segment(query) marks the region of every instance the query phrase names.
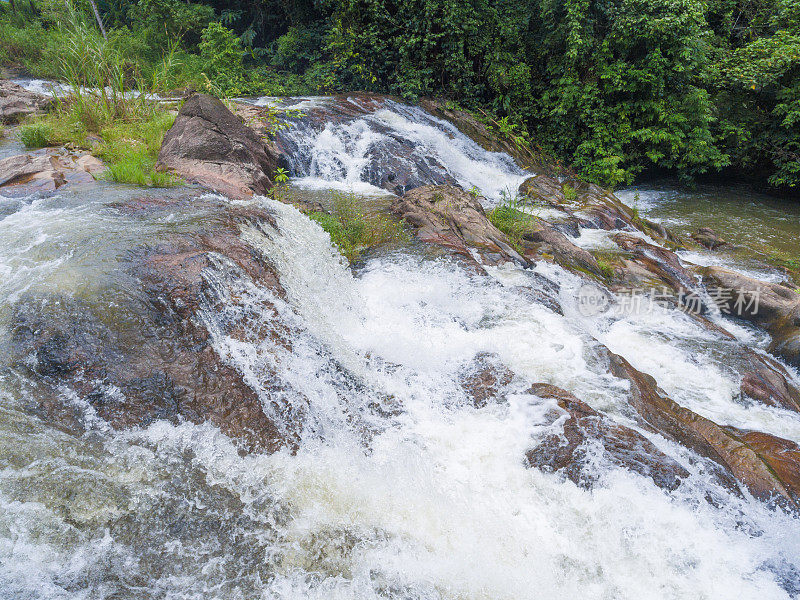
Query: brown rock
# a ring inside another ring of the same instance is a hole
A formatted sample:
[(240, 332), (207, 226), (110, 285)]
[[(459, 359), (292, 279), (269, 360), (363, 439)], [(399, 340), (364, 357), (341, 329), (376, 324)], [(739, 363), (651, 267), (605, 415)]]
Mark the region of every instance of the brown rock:
[(779, 407), (800, 412), (800, 392), (790, 384), (787, 378), (788, 374), (777, 364), (771, 365), (762, 360), (754, 365), (755, 369), (745, 374), (741, 383), (741, 393), (761, 403), (766, 405)]
[(558, 231), (545, 221), (539, 220), (534, 223), (529, 231), (525, 232), (522, 237), (527, 250), (529, 248), (540, 254), (544, 253), (552, 255), (555, 261), (563, 267), (571, 271), (588, 271), (598, 276), (602, 274), (596, 259), (591, 253), (573, 243), (562, 233)]
[[(226, 363), (214, 348), (199, 309), (206, 305), (208, 315), (222, 310), (204, 275), (223, 256), (261, 287), (283, 293), (275, 273), (239, 236), (239, 224), (248, 223), (271, 227), (271, 217), (258, 209), (228, 207), (225, 214), (210, 222), (215, 226), (193, 233), (176, 234), (155, 248), (142, 248), (133, 263), (130, 279), (137, 284), (125, 293), (131, 300), (116, 307), (110, 320), (103, 306), (92, 306), (85, 301), (61, 296), (26, 296), (13, 307), (12, 348), (16, 369), (31, 369), (53, 388), (68, 388), (93, 407), (97, 414), (117, 429), (144, 426), (162, 418), (176, 423), (183, 419), (197, 423), (209, 421), (240, 443), (243, 450), (272, 450), (293, 442), (293, 422), (276, 423), (264, 412), (264, 399), (248, 385), (241, 373)], [(277, 319), (270, 321), (220, 323), (224, 333), (237, 338), (259, 326), (259, 339), (271, 339), (283, 345), (285, 330)], [(40, 406), (45, 417), (60, 418), (57, 399), (45, 399)], [(158, 203), (130, 207), (132, 211), (158, 209)], [(260, 373), (260, 379), (269, 383), (269, 373)]]
[(707, 249), (714, 250), (728, 243), (710, 228), (704, 227), (701, 228), (690, 237)]
[(89, 154), (80, 155), (75, 162), (75, 167), (83, 170), (91, 174), (102, 172), (105, 168), (105, 164), (99, 159)]
[(513, 380), (514, 373), (501, 363), (496, 355), (482, 353), (477, 356), (470, 366), (463, 370), (462, 375), (461, 386), (477, 408), (485, 406), (489, 400), (497, 398), (503, 388)]
[(11, 124), (19, 122), (25, 116), (45, 109), (53, 103), (55, 99), (31, 92), (16, 84), (8, 80), (0, 80), (0, 123), (7, 124)]
[(765, 282), (748, 277), (738, 272), (718, 267), (707, 267), (701, 270), (706, 286), (711, 294), (719, 299), (717, 303), (723, 312), (743, 319), (762, 327), (774, 337), (768, 351), (785, 359), (795, 367), (800, 367), (800, 291), (794, 288), (779, 284)]
[(542, 174), (527, 178), (519, 187), (518, 194), (538, 203), (557, 205), (565, 204), (566, 199), (563, 193), (562, 186), (556, 179)]
[(43, 154), (38, 155), (26, 154), (20, 154), (0, 160), (0, 186), (19, 184), (29, 181), (36, 175), (49, 172), (56, 170), (60, 167), (58, 160), (54, 157)]
[(266, 193), (272, 185), (271, 176), (277, 166), (276, 157), (267, 152), (264, 143), (255, 132), (229, 111), (220, 100), (205, 94), (197, 94), (186, 100), (178, 115), (174, 124), (165, 136), (159, 154), (157, 168), (170, 171), (188, 181), (200, 184), (228, 196), (239, 197)]
[[(652, 479), (657, 486), (670, 490), (675, 489), (688, 474), (684, 468), (659, 450), (646, 438), (632, 429), (621, 425), (596, 411), (564, 390), (548, 384), (535, 384), (528, 392), (540, 397), (557, 399), (559, 407), (568, 413), (569, 417), (564, 423), (561, 435), (551, 434), (526, 454), (528, 465), (555, 471), (564, 471), (567, 477), (582, 487), (591, 487), (598, 477), (595, 467), (586, 463), (586, 455), (590, 445), (597, 444), (602, 448), (604, 458), (613, 464)], [(561, 415), (553, 414), (553, 421)]]
[[(692, 273), (684, 268), (676, 254), (670, 250), (649, 243), (639, 237), (625, 233), (617, 233), (610, 238), (622, 249), (630, 253), (630, 260), (622, 262), (618, 276), (629, 285), (648, 285), (659, 289), (655, 290), (661, 295), (665, 291), (673, 293), (673, 301), (690, 312), (703, 314), (709, 311), (702, 296), (698, 294), (699, 284)], [(642, 272), (630, 262), (643, 268), (649, 275), (642, 276)]]
[(0, 160), (0, 187), (5, 187), (4, 193), (14, 195), (28, 195), (35, 192), (52, 191), (67, 183), (94, 183), (94, 174), (104, 168), (103, 163), (91, 155), (76, 156), (63, 150), (43, 149), (26, 154), (16, 155)]
[[(745, 432), (729, 427), (722, 427), (686, 408), (682, 407), (666, 396), (651, 376), (637, 370), (622, 357), (608, 352), (611, 373), (630, 382), (630, 403), (645, 423), (659, 432), (719, 464), (747, 487), (756, 497), (773, 500), (796, 509), (800, 509), (800, 488), (796, 477), (784, 478), (779, 474), (791, 469), (786, 466), (786, 462), (800, 470), (795, 451), (780, 453), (773, 449), (795, 447), (792, 442), (764, 433), (758, 433), (759, 445), (750, 444)], [(768, 448), (769, 452), (762, 452), (759, 448)]]
[(452, 185), (434, 186), (430, 185), (413, 189), (397, 200), (391, 206), (391, 211), (402, 218), (417, 229), (417, 237), (423, 241), (444, 246), (472, 260), (470, 249), (476, 249), (486, 263), (496, 264), (511, 260), (523, 264), (528, 262), (511, 247), (508, 238), (489, 221), (478, 199), (459, 187)]

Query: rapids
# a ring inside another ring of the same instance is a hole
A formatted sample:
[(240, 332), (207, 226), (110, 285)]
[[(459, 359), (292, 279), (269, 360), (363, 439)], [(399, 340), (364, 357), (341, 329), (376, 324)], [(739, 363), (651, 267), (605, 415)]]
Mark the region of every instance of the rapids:
[[(263, 399), (264, 410), (279, 423), (302, 416), (304, 424), (296, 449), (245, 455), (213, 425), (159, 420), (142, 427), (116, 432), (69, 389), (57, 390), (74, 407), (83, 428), (59, 427), (32, 410), (45, 384), (12, 364), (9, 345), (15, 305), (29, 296), (78, 298), (135, 336), (140, 288), (126, 267), (142, 245), (157, 246), (176, 233), (203, 227), (219, 215), (203, 207), (177, 212), (170, 208), (143, 216), (121, 210), (119, 204), (142, 193), (101, 182), (92, 193), (66, 191), (38, 197), (0, 199), (0, 598), (7, 599), (335, 599), (480, 600), (580, 598), (612, 599), (791, 598), (800, 594), (800, 522), (796, 516), (720, 486), (705, 458), (636, 425), (626, 400), (626, 384), (610, 375), (596, 352), (599, 341), (650, 375), (679, 403), (721, 424), (757, 429), (800, 442), (800, 414), (743, 402), (739, 395), (738, 350), (765, 347), (765, 334), (714, 316), (736, 339), (705, 329), (677, 309), (585, 316), (575, 309), (580, 278), (554, 265), (489, 267), (487, 278), (412, 243), (370, 255), (353, 270), (339, 255), (326, 232), (293, 207), (261, 196), (251, 200), (274, 215), (275, 225), (244, 226), (242, 239), (276, 269), (284, 294), (265, 288), (221, 256), (203, 272), (206, 302), (198, 313), (215, 349)], [(352, 114), (341, 115), (323, 99), (301, 99), (303, 109), (324, 109), (312, 120), (298, 119), (281, 133), (281, 143), (295, 150), (290, 166), (295, 194), (335, 189), (382, 195), (388, 169), (407, 183), (452, 181), (482, 190), (492, 205), (529, 175), (505, 155), (485, 151), (452, 126), (418, 109), (392, 103), (374, 111), (358, 104)], [(525, 392), (536, 381), (559, 385), (614, 419), (636, 429), (691, 473), (678, 489), (667, 493), (648, 479), (609, 464), (600, 451), (588, 453), (599, 484), (587, 491), (559, 475), (525, 467), (524, 452), (564, 424), (543, 418), (556, 404)], [(515, 373), (505, 400), (475, 408), (459, 381), (478, 355), (493, 354)], [(532, 301), (524, 290), (542, 287), (542, 277), (558, 285), (562, 315)], [(645, 209), (655, 216), (665, 199), (653, 191)], [(278, 325), (292, 335), (288, 347), (269, 335)]]

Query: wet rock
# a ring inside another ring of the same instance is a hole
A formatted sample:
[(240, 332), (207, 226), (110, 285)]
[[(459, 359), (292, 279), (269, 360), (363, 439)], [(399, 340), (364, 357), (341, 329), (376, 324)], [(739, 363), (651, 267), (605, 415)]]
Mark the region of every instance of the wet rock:
[(440, 245), (450, 249), (461, 255), (472, 259), (472, 250), (477, 251), (486, 264), (497, 264), (508, 261), (513, 261), (527, 265), (527, 260), (514, 250), (505, 234), (498, 230), (488, 219), (478, 199), (457, 186), (449, 185), (438, 186), (428, 185), (411, 190), (392, 204), (390, 210), (416, 228), (416, 235), (420, 240)]
[(576, 238), (580, 236), (580, 224), (574, 220), (567, 220), (565, 221), (555, 221), (549, 222), (550, 227), (568, 237)]
[(451, 123), (460, 131), (485, 149), (494, 152), (503, 152), (513, 157), (518, 164), (528, 168), (534, 168), (538, 171), (553, 173), (557, 170), (554, 165), (543, 160), (528, 148), (498, 134), (497, 129), (492, 128), (469, 112), (447, 107), (443, 102), (433, 99), (421, 99), (420, 107), (432, 114)]
[(472, 400), (475, 408), (483, 408), (491, 399), (497, 399), (504, 387), (512, 381), (514, 373), (501, 363), (497, 355), (486, 353), (481, 353), (475, 357), (471, 364), (461, 371), (461, 385), (465, 392)]
[[(703, 298), (698, 292), (700, 286), (694, 275), (683, 266), (675, 253), (665, 248), (651, 244), (640, 237), (624, 233), (618, 233), (610, 237), (621, 248), (630, 254), (630, 260), (620, 262), (621, 269), (616, 275), (630, 286), (649, 286), (663, 298), (665, 292), (669, 292), (673, 295), (669, 300), (687, 311), (704, 315), (710, 311)], [(643, 277), (641, 272), (636, 266), (643, 268), (647, 274)]]
[[(591, 456), (598, 448), (602, 449), (603, 458), (613, 464), (652, 479), (655, 484), (664, 489), (673, 490), (679, 486), (682, 479), (688, 476), (688, 472), (672, 459), (659, 450), (645, 437), (631, 428), (622, 425), (596, 411), (565, 390), (546, 384), (535, 384), (527, 392), (537, 396), (557, 400), (558, 405), (567, 415), (561, 434), (551, 434), (525, 454), (529, 465), (552, 471), (563, 471), (568, 478), (583, 487), (590, 488), (600, 476)], [(550, 415), (552, 423), (562, 417), (563, 412)]]
[(272, 185), (271, 176), (277, 166), (277, 158), (266, 150), (265, 144), (254, 131), (228, 110), (220, 100), (205, 94), (196, 94), (185, 101), (172, 127), (166, 134), (159, 154), (157, 168), (170, 171), (186, 180), (209, 188), (228, 196), (241, 197), (266, 193)]
[(690, 237), (707, 249), (714, 250), (728, 243), (710, 228), (704, 227), (701, 228)]
[(307, 200), (300, 198), (291, 198), (290, 200), (291, 204), (304, 214), (320, 213), (324, 213), (328, 212), (320, 202), (311, 200)]
[(711, 266), (701, 270), (706, 287), (722, 312), (751, 322), (763, 328), (771, 334), (773, 338), (768, 351), (783, 358), (796, 367), (800, 367), (800, 293), (797, 289), (780, 284), (770, 283), (751, 278), (732, 270)]
[(789, 384), (786, 375), (774, 369), (763, 367), (757, 370), (746, 373), (741, 381), (741, 393), (765, 405), (780, 407), (800, 412), (800, 392)]
[(621, 356), (608, 352), (611, 373), (630, 382), (630, 404), (646, 425), (717, 463), (747, 487), (752, 494), (762, 499), (774, 501), (794, 509), (800, 509), (800, 489), (798, 477), (784, 477), (780, 474), (788, 471), (787, 463), (800, 471), (800, 463), (794, 450), (785, 455), (777, 449), (793, 447), (792, 442), (764, 433), (757, 433), (758, 444), (749, 444), (747, 434), (752, 440), (755, 432), (743, 432), (730, 427), (722, 427), (671, 400), (658, 386), (653, 377), (637, 370)]
[[(775, 478), (782, 482), (786, 491), (793, 497), (795, 506), (800, 505), (800, 447), (794, 442), (776, 437), (762, 432), (739, 429), (732, 427), (723, 428), (743, 444), (746, 448), (760, 457), (767, 463), (774, 474)], [(760, 490), (751, 490), (757, 496), (763, 497), (773, 493), (773, 489), (768, 486)]]
[(532, 226), (530, 230), (524, 233), (522, 237), (526, 250), (530, 249), (539, 255), (544, 254), (552, 255), (555, 261), (567, 270), (581, 272), (589, 272), (599, 277), (603, 275), (595, 257), (589, 252), (573, 243), (562, 233), (558, 231), (544, 220), (537, 220)]
[(0, 80), (0, 123), (7, 124), (11, 124), (19, 122), (22, 118), (30, 114), (44, 110), (53, 104), (54, 99), (43, 95), (28, 91), (19, 85), (8, 80)]
[[(309, 138), (315, 137), (324, 129), (338, 136), (356, 121), (366, 119), (353, 130), (344, 132), (346, 145), (356, 141), (368, 130), (381, 140), (363, 148), (363, 154), (359, 161), (359, 178), (399, 196), (412, 189), (426, 185), (455, 185), (456, 181), (436, 157), (419, 151), (419, 145), (396, 132), (389, 123), (370, 117), (379, 109), (398, 107), (391, 98), (375, 94), (359, 93), (350, 93), (326, 98), (323, 102), (302, 110), (299, 114), (289, 111), (282, 119), (282, 127), (275, 132), (275, 147), (285, 161), (288, 170), (294, 175), (307, 175), (313, 173), (319, 160), (314, 147), (306, 143)], [(338, 177), (345, 178), (351, 166), (340, 161), (326, 162), (326, 168), (334, 171)]]
[[(677, 246), (681, 244), (680, 239), (664, 226), (639, 216), (637, 212), (626, 205), (610, 192), (596, 185), (573, 178), (557, 178), (542, 174), (525, 179), (518, 189), (518, 193), (533, 203), (546, 204), (565, 210), (571, 217), (569, 221), (582, 227), (609, 230), (639, 230), (658, 240)], [(584, 217), (577, 217), (572, 211), (579, 212)]]
[(538, 273), (533, 273), (529, 272), (528, 274), (533, 280), (532, 285), (526, 286), (518, 286), (516, 289), (526, 298), (530, 301), (543, 306), (555, 313), (563, 316), (563, 310), (560, 299), (560, 286)]
[(519, 186), (518, 191), (519, 195), (527, 198), (535, 203), (558, 205), (565, 204), (567, 201), (563, 192), (563, 187), (561, 183), (555, 179), (544, 175), (535, 175), (527, 179)]
[[(240, 443), (243, 450), (273, 450), (292, 441), (292, 423), (276, 424), (265, 412), (262, 398), (245, 380), (242, 374), (218, 355), (200, 312), (203, 307), (213, 315), (225, 308), (204, 274), (217, 271), (219, 260), (226, 260), (263, 288), (271, 289), (279, 297), (283, 292), (274, 271), (239, 236), (240, 224), (272, 224), (270, 215), (254, 207), (235, 207), (208, 223), (213, 225), (193, 233), (175, 234), (156, 247), (142, 247), (131, 259), (127, 300), (110, 311), (81, 299), (55, 295), (26, 295), (13, 307), (12, 350), (14, 368), (30, 370), (49, 383), (52, 390), (69, 390), (93, 408), (97, 415), (118, 429), (145, 426), (157, 420), (211, 422)], [(284, 344), (281, 325), (266, 318), (258, 335)], [(227, 335), (238, 337), (248, 324), (228, 321), (219, 324)], [(42, 401), (41, 411), (53, 419), (60, 418), (57, 400)], [(259, 373), (268, 382), (269, 373)]]

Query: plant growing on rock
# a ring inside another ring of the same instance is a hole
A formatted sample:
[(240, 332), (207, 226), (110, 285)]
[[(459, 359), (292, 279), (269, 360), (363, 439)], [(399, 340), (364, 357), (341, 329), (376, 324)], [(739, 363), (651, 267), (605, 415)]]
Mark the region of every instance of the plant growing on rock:
[(94, 153), (108, 163), (107, 178), (115, 182), (154, 187), (164, 187), (177, 184), (179, 180), (171, 174), (155, 170), (156, 159), (165, 133), (173, 124), (175, 116), (168, 113), (159, 113), (148, 121), (113, 125), (102, 130), (102, 142), (94, 149)]
[(503, 193), (503, 200), (491, 210), (488, 216), (491, 223), (501, 231), (506, 234), (515, 250), (522, 253), (524, 249), (522, 242), (523, 235), (535, 227), (538, 218), (525, 210), (525, 206), (519, 196)]
[(577, 190), (568, 184), (564, 184), (562, 187), (562, 192), (566, 201), (573, 202), (577, 200), (578, 196)]
[(393, 242), (401, 242), (406, 240), (407, 236), (402, 223), (386, 216), (365, 210), (364, 203), (354, 194), (338, 194), (334, 195), (333, 214), (322, 212), (314, 212), (309, 217), (318, 223), (330, 236), (332, 241), (350, 262), (356, 261), (363, 251), (370, 247)]

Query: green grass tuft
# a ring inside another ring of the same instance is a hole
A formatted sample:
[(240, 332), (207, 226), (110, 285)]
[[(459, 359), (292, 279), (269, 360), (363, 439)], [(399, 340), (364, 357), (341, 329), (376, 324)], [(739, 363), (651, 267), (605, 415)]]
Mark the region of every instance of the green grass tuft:
[(577, 190), (568, 184), (564, 184), (562, 187), (562, 192), (566, 201), (569, 202), (573, 202), (577, 200), (578, 196)]
[(611, 264), (607, 261), (601, 257), (597, 257), (596, 259), (600, 272), (604, 279), (609, 280), (613, 280), (616, 274), (615, 270)]
[(44, 121), (39, 121), (20, 127), (18, 134), (19, 139), (26, 148), (41, 148), (57, 144), (55, 129), (51, 123)]
[(334, 198), (334, 214), (319, 212), (311, 213), (310, 218), (318, 223), (330, 236), (332, 241), (350, 262), (356, 261), (363, 251), (370, 247), (386, 243), (406, 241), (407, 235), (401, 223), (386, 216), (364, 211), (362, 203), (355, 194), (337, 194)]
[(155, 165), (163, 137), (174, 121), (174, 115), (167, 113), (157, 113), (149, 120), (138, 122), (116, 124), (101, 130), (102, 142), (94, 149), (94, 153), (105, 161), (109, 166), (105, 177), (113, 182), (155, 187), (165, 187), (179, 183), (178, 179), (168, 173), (155, 171)]
[(522, 238), (524, 234), (532, 230), (536, 225), (538, 218), (524, 211), (521, 203), (518, 197), (514, 197), (505, 199), (492, 210), (488, 215), (490, 222), (508, 237), (512, 246), (518, 252), (522, 253), (524, 249), (522, 242)]

